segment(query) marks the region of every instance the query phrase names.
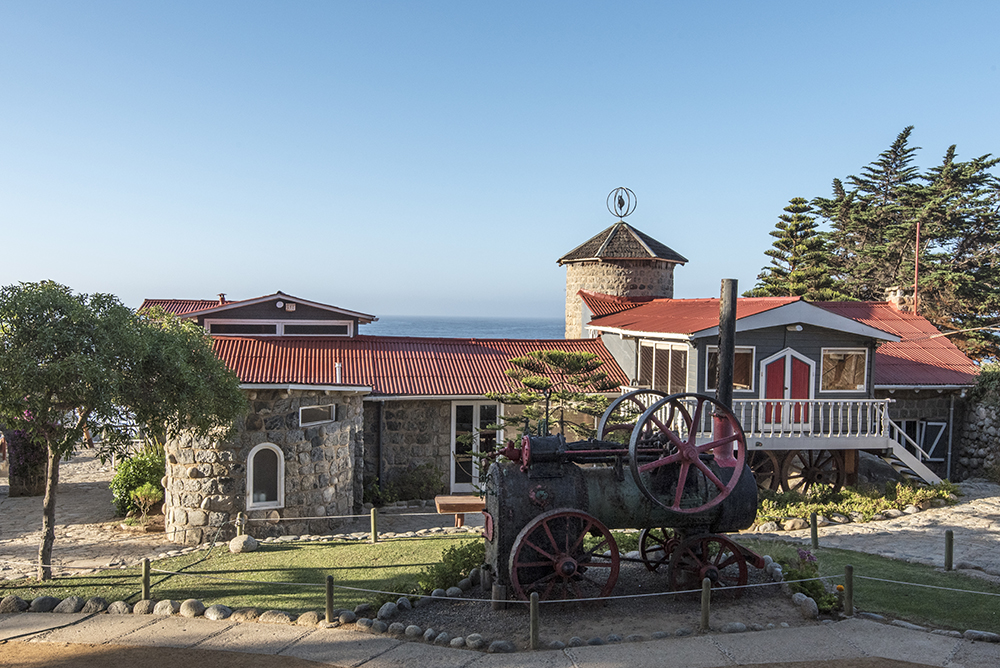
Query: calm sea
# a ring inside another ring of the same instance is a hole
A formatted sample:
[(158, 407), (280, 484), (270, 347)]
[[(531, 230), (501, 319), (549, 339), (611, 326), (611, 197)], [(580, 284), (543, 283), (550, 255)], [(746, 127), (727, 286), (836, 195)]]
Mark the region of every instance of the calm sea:
[(378, 321), (360, 327), (358, 333), (362, 335), (434, 337), (533, 339), (564, 339), (564, 323), (562, 318), (517, 318), (420, 316), (380, 316)]

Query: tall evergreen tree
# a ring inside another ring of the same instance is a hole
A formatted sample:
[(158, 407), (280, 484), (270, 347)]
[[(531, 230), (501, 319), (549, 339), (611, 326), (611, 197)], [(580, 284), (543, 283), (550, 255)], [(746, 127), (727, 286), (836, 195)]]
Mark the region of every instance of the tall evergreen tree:
[(831, 257), (825, 235), (818, 230), (813, 208), (803, 197), (792, 198), (770, 234), (775, 239), (771, 248), (764, 252), (771, 258), (770, 265), (764, 268), (757, 278), (758, 282), (754, 288), (743, 295), (751, 297), (780, 296), (802, 296), (808, 300), (835, 300), (843, 297), (835, 288), (829, 265)]
[(878, 159), (863, 168), (860, 176), (848, 176), (847, 187), (838, 179), (833, 180), (833, 198), (816, 198), (813, 202), (821, 215), (830, 221), (834, 265), (843, 290), (851, 298), (862, 300), (883, 300), (885, 288), (907, 282), (905, 269), (915, 250), (915, 229), (917, 209), (920, 205), (922, 187), (918, 168), (912, 164), (917, 147), (908, 146), (913, 126), (908, 126), (897, 137), (890, 147), (879, 155)]

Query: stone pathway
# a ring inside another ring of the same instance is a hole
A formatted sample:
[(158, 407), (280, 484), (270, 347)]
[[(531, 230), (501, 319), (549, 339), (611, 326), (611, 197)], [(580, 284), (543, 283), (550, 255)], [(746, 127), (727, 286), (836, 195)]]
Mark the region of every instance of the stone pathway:
[[(108, 485), (113, 473), (110, 464), (104, 465), (94, 455), (82, 454), (61, 465), (56, 514), (56, 538), (53, 550), (54, 574), (59, 576), (86, 573), (108, 568), (125, 568), (140, 562), (145, 558), (156, 558), (168, 552), (174, 554), (191, 551), (198, 548), (170, 542), (163, 533), (128, 533), (120, 528), (121, 518), (115, 518), (111, 492)], [(8, 498), (8, 481), (5, 467), (0, 474), (0, 580), (34, 576), (41, 533), (42, 497)], [(379, 513), (379, 533), (407, 533), (434, 529), (445, 530), (453, 525), (453, 515), (437, 515), (431, 507), (391, 508)], [(370, 528), (370, 520), (365, 517), (343, 522), (341, 531), (365, 538)], [(468, 515), (469, 529), (476, 529), (476, 515)]]

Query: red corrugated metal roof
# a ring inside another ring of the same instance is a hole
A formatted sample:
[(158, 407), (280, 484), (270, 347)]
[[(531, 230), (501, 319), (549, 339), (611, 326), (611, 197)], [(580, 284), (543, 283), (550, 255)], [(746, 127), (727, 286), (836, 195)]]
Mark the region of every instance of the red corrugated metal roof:
[(900, 312), (886, 302), (813, 302), (813, 304), (828, 311), (899, 336), (902, 341), (885, 343), (877, 348), (875, 364), (875, 386), (906, 386), (971, 385), (975, 383), (979, 367), (944, 336), (925, 318), (909, 313)]
[[(718, 326), (719, 322), (719, 298), (708, 299), (655, 299), (627, 310), (594, 319), (590, 324), (595, 326), (643, 332), (654, 332), (688, 334)], [(764, 298), (741, 298), (737, 300), (737, 318), (743, 318), (767, 311), (800, 300), (800, 297), (768, 297)]]
[(487, 392), (500, 392), (512, 390), (516, 384), (503, 373), (510, 368), (509, 359), (537, 350), (591, 351), (604, 361), (603, 370), (623, 386), (628, 380), (600, 339), (550, 340), (457, 339), (359, 336), (352, 339), (217, 337), (214, 342), (216, 352), (238, 375), (243, 383), (335, 385), (336, 362), (342, 363), (341, 384), (371, 386), (375, 395), (481, 395)]
[(586, 290), (579, 290), (578, 294), (587, 306), (592, 316), (596, 318), (616, 313), (634, 308), (642, 304), (653, 300), (653, 297), (622, 297), (603, 294)]
[(139, 310), (141, 310), (158, 306), (162, 308), (166, 311), (175, 315), (182, 315), (221, 305), (219, 300), (195, 300), (173, 299), (145, 299)]

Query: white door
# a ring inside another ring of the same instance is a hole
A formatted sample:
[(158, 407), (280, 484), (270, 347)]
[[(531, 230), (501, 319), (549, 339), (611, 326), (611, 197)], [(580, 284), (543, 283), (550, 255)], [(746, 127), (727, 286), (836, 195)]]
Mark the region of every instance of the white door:
[(470, 401), (452, 403), (451, 448), (451, 471), (450, 484), (452, 493), (473, 493), (479, 479), (479, 459), (474, 453), (493, 451), (497, 442), (499, 431), (488, 428), (496, 424), (498, 417), (498, 404), (494, 402), (483, 402)]

